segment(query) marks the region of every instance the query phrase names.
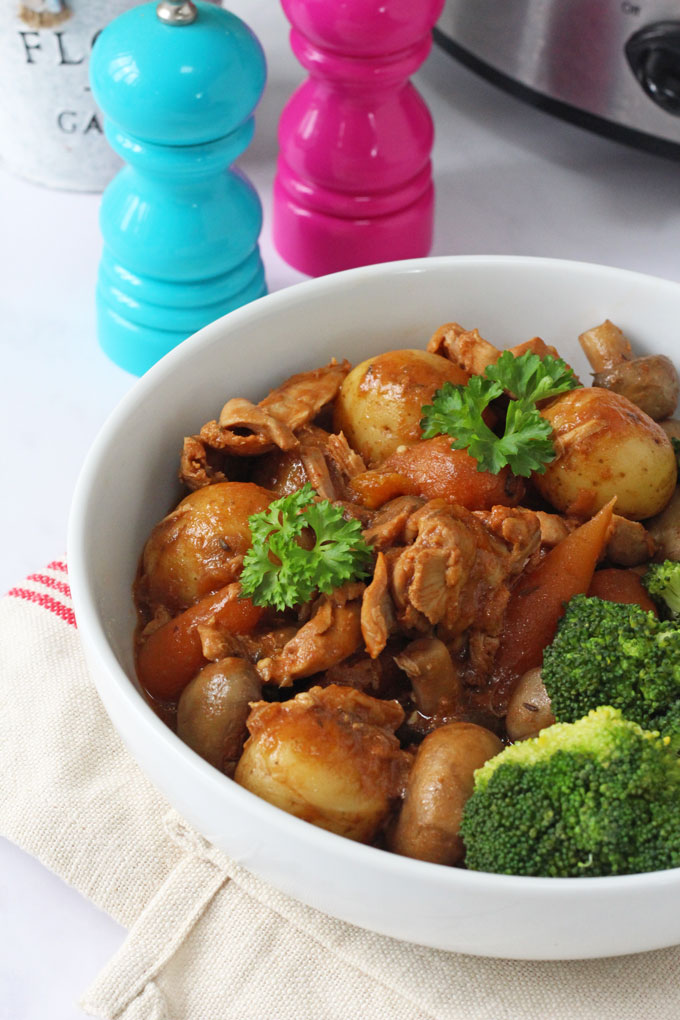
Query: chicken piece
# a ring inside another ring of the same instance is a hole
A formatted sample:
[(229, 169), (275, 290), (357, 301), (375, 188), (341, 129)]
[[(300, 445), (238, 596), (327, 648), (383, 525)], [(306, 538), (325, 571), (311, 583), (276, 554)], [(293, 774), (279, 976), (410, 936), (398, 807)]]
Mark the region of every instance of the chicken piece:
[(365, 470), (362, 460), (348, 445), (343, 435), (333, 435), (314, 425), (304, 425), (295, 433), (299, 444), (293, 449), (285, 451), (278, 448), (257, 459), (251, 477), (254, 482), (274, 491), (278, 496), (285, 496), (299, 489), (308, 481), (321, 497), (332, 502), (343, 500), (356, 500), (356, 495), (348, 485), (352, 473)]
[(601, 324), (581, 334), (579, 340), (593, 370), (593, 386), (611, 390), (625, 397), (656, 421), (660, 421), (673, 415), (677, 406), (680, 389), (680, 379), (672, 361), (664, 355), (634, 357), (630, 343), (621, 330), (608, 319)]
[(333, 358), (327, 366), (294, 375), (279, 387), (269, 393), (260, 403), (260, 407), (279, 420), (285, 423), (294, 431), (314, 419), (321, 409), (335, 399), (343, 381), (351, 369), (351, 364), (346, 359), (340, 364)]
[(388, 589), (389, 580), (385, 556), (381, 551), (377, 557), (373, 577), (363, 595), (360, 618), (361, 630), (365, 645), (371, 659), (376, 659), (385, 648), (390, 635), (397, 631), (394, 607)]
[(462, 683), (459, 670), (454, 664), (449, 651), (442, 641), (432, 636), (412, 641), (395, 659), (396, 665), (406, 673), (411, 683), (415, 705), (419, 712), (426, 717), (443, 716), (457, 704), (462, 692)]
[(347, 600), (347, 595), (342, 588), (327, 596), (322, 596), (315, 605), (311, 617), (284, 646), (277, 654), (260, 660), (256, 667), (264, 682), (282, 687), (290, 686), (294, 680), (305, 678), (329, 668), (355, 652), (361, 644), (360, 604), (356, 597), (356, 591), (362, 592), (364, 585), (351, 585), (353, 600)]
[[(656, 543), (643, 524), (614, 514), (605, 552), (605, 558), (618, 566), (627, 567), (638, 566), (652, 559), (656, 551)], [(541, 545), (545, 548), (552, 548), (584, 522), (579, 518), (569, 517), (537, 511), (541, 532)]]
[(491, 672), (511, 585), (540, 547), (540, 527), (534, 512), (523, 508), (496, 507), (485, 514), (474, 514), (461, 507), (449, 505), (441, 500), (434, 500), (412, 515), (405, 529), (405, 539), (411, 543), (391, 562), (390, 588), (399, 625), (408, 632), (435, 633), (447, 644), (458, 643), (464, 638), (468, 647), (467, 669), (475, 680), (486, 678)]
[(541, 546), (548, 549), (552, 548), (565, 538), (574, 528), (578, 526), (578, 519), (574, 518), (566, 518), (560, 515), (540, 511), (536, 511), (536, 515), (539, 521), (540, 529), (540, 538)]
[(403, 720), (403, 711), (397, 702), (379, 700), (353, 689), (333, 685), (325, 688), (314, 687), (283, 703), (259, 702), (253, 706), (247, 723), (250, 735), (235, 773), (235, 781), (262, 798), (294, 815), (320, 827), (361, 842), (370, 842), (384, 825), (401, 796), (413, 757), (401, 749), (394, 732)]
[(334, 399), (351, 367), (347, 360), (339, 364), (333, 359), (327, 366), (307, 372), (296, 374), (270, 393), (256, 405), (242, 398), (234, 398), (224, 405), (218, 420), (206, 423), (201, 430), (200, 437), (206, 444), (216, 449), (225, 449), (240, 456), (261, 454), (276, 447), (285, 450), (295, 449), (299, 443), (294, 433), (304, 425), (312, 421), (323, 407)]
[(483, 338), (476, 329), (469, 331), (456, 322), (441, 325), (432, 336), (426, 348), (428, 352), (442, 355), (468, 372), (475, 375), (482, 375), (488, 365), (495, 364), (502, 352)]
[(300, 445), (300, 456), (307, 478), (314, 489), (321, 498), (332, 502), (338, 498), (338, 492), (333, 484), (324, 454), (319, 448)]
[(369, 527), (363, 530), (364, 539), (377, 551), (383, 551), (396, 544), (404, 545), (404, 529), (412, 514), (423, 506), (425, 501), (421, 498), (407, 495), (398, 497), (385, 504), (375, 515)]
[[(392, 576), (392, 590), (400, 624), (408, 631), (428, 632), (443, 619), (448, 606), (458, 604), (462, 588), (474, 561), (475, 553), (474, 539), (465, 540), (459, 536), (450, 543), (450, 548), (429, 548), (424, 545), (415, 543), (404, 551), (396, 562)], [(449, 571), (450, 559), (458, 562)]]
[[(483, 375), (488, 366), (496, 363), (503, 352), (481, 337), (477, 329), (467, 331), (456, 322), (443, 325), (434, 333), (428, 344), (427, 351), (444, 356), (472, 374)], [(508, 349), (517, 358), (528, 352), (532, 352), (542, 358), (548, 355), (559, 357), (557, 350), (552, 346), (547, 344), (539, 337), (534, 337), (529, 340)]]
[(508, 576), (514, 578), (528, 567), (535, 565), (532, 558), (537, 557), (540, 541), (540, 527), (534, 511), (523, 508), (508, 508), (504, 506), (495, 506), (489, 511), (479, 511), (474, 514), (493, 535), (502, 540), (504, 547), (503, 555)]
[(402, 648), (402, 642), (398, 639), (398, 643), (389, 642), (385, 650), (377, 658), (369, 658), (363, 651), (359, 651), (354, 655), (331, 667), (318, 680), (319, 686), (338, 685), (344, 687), (351, 687), (377, 698), (386, 699), (396, 698), (407, 691), (404, 675), (395, 664), (394, 655)]
[(243, 398), (233, 398), (224, 405), (218, 421), (210, 421), (200, 429), (200, 439), (209, 447), (220, 450), (228, 450), (233, 454), (241, 456), (256, 455), (276, 447), (285, 450), (296, 448), (298, 442), (292, 430), (286, 423), (281, 422), (259, 406)]
[(327, 447), (328, 433), (314, 425), (304, 425), (298, 431), (296, 436), (297, 442), (295, 448), (288, 450), (277, 448), (256, 459), (251, 475), (253, 482), (273, 491), (280, 497), (288, 495), (300, 489), (308, 482), (314, 483), (306, 468), (314, 463), (314, 455), (316, 451), (323, 457)]
[(549, 355), (556, 358), (559, 357), (558, 351), (551, 345), (546, 344), (540, 337), (536, 336), (529, 340), (514, 346), (508, 349), (516, 359), (529, 352), (533, 353), (542, 359)]
[(215, 620), (197, 627), (204, 657), (209, 661), (215, 661), (228, 657), (237, 657), (255, 663), (265, 657), (271, 657), (280, 651), (297, 633), (298, 628), (292, 625), (279, 627), (262, 633), (244, 634), (236, 634), (221, 628)]
[(319, 680), (319, 687), (325, 687), (333, 685), (352, 688), (361, 691), (374, 697), (380, 697), (383, 686), (383, 671), (379, 662), (358, 653), (327, 669), (323, 678)]
[[(190, 436), (184, 438), (180, 462), (179, 477), (180, 481), (192, 492), (208, 485), (228, 481), (226, 473), (214, 463), (216, 451), (210, 450), (199, 436)], [(221, 456), (219, 460), (225, 460)]]
[(328, 451), (341, 474), (347, 479), (351, 479), (366, 470), (365, 462), (359, 454), (351, 448), (343, 432), (335, 434), (329, 434), (328, 439)]

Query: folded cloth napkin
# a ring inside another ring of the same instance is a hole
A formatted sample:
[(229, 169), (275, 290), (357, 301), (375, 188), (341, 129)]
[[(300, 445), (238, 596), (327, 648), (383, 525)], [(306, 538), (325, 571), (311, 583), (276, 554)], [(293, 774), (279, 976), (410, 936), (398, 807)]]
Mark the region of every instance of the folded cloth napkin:
[(529, 962), (484, 959), (427, 949), (364, 931), (325, 916), (273, 890), (206, 842), (169, 808), (131, 759), (112, 727), (89, 678), (79, 644), (65, 563), (57, 560), (0, 599), (0, 758), (0, 831), (129, 928), (127, 940), (81, 1000), (82, 1009), (94, 1016), (119, 1020), (493, 1020), (676, 1020), (680, 1015), (680, 947), (625, 957), (591, 961)]

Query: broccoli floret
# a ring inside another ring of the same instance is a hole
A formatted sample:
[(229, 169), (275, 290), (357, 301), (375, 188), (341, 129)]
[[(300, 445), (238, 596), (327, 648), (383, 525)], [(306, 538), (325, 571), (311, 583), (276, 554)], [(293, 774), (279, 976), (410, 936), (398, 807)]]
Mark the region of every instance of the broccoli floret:
[(555, 877), (598, 876), (645, 872), (680, 866), (680, 762), (666, 739), (624, 719), (617, 710), (605, 705), (575, 723), (558, 723), (543, 730), (537, 737), (509, 746), (476, 771), (474, 790), (465, 807), (461, 829), (468, 869), (508, 874)]
[(661, 563), (651, 565), (641, 579), (645, 587), (664, 617), (676, 621), (680, 621), (680, 562), (666, 560)]
[(674, 746), (680, 750), (680, 629), (675, 623), (658, 620), (654, 614), (634, 605), (616, 603), (578, 594), (570, 600), (552, 643), (544, 652), (542, 675), (555, 718), (561, 722), (574, 722), (599, 705), (610, 705), (621, 710), (623, 715), (647, 729), (671, 736)]

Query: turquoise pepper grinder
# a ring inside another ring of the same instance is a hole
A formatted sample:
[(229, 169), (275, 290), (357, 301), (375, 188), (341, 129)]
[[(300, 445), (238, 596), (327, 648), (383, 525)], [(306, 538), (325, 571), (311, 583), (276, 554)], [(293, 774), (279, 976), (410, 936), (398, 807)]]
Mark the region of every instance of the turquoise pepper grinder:
[(203, 2), (163, 0), (131, 9), (108, 24), (95, 43), (89, 65), (93, 95), (105, 114), (105, 130), (109, 143), (127, 164), (107, 187), (102, 200), (100, 220), (104, 244), (97, 290), (98, 333), (101, 346), (118, 365), (139, 375), (189, 335), (220, 316), (267, 293), (258, 241), (262, 223), (261, 203), (251, 183), (231, 165), (250, 143), (254, 129), (253, 111), (264, 89), (266, 70), (262, 48), (251, 30), (234, 14)]

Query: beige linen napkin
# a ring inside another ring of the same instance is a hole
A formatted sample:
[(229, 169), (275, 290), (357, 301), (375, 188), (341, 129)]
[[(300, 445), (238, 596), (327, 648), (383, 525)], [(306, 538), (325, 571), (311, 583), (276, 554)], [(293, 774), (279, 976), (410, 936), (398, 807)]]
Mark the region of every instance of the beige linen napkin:
[(282, 895), (242, 869), (189, 828), (147, 781), (113, 730), (87, 674), (78, 639), (65, 564), (57, 560), (0, 600), (0, 830), (130, 929), (127, 940), (81, 1000), (86, 1013), (114, 1020), (438, 1020), (677, 1020), (680, 1016), (680, 947), (607, 960), (538, 963), (482, 959), (427, 949), (366, 932), (325, 916)]

